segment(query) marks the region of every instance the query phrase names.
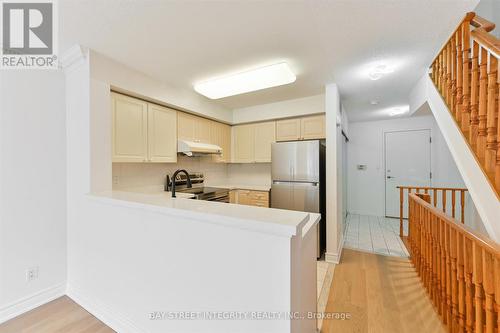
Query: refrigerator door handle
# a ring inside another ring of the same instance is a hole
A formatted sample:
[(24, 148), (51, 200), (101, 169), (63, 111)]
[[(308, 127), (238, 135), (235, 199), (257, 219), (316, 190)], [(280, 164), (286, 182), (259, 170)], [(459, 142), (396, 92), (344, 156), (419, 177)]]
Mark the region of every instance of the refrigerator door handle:
[(308, 186), (312, 187), (316, 187), (319, 186), (319, 182), (302, 182), (284, 181), (273, 181), (272, 184), (280, 185), (281, 184), (286, 184), (300, 186), (308, 187)]
[(315, 187), (319, 186), (319, 182), (294, 182), (294, 184), (298, 186), (311, 187)]

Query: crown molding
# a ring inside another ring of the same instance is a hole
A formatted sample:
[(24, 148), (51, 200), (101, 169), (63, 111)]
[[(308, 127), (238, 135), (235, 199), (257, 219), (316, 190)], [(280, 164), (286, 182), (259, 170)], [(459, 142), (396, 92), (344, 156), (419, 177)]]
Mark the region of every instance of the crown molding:
[(82, 46), (77, 44), (70, 48), (61, 55), (59, 60), (60, 68), (66, 72), (72, 70), (77, 67), (87, 63), (88, 56), (89, 52), (88, 48)]

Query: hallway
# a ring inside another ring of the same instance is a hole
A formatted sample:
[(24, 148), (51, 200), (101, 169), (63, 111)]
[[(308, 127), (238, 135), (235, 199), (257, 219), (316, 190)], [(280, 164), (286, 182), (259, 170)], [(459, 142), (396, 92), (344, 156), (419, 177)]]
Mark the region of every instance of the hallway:
[(372, 254), (345, 249), (340, 264), (336, 265), (333, 281), (325, 313), (343, 313), (350, 319), (325, 319), (320, 333), (346, 332), (401, 333), (406, 332), (410, 333), (425, 332), (429, 333), (446, 332), (445, 328), (441, 323), (440, 319), (425, 291), (417, 274), (408, 259)]
[[(408, 257), (408, 253), (399, 236), (399, 219), (353, 214), (349, 214), (347, 218), (345, 234), (345, 239), (344, 248), (347, 248), (371, 253), (401, 257)], [(406, 234), (407, 223), (405, 223), (405, 232)]]

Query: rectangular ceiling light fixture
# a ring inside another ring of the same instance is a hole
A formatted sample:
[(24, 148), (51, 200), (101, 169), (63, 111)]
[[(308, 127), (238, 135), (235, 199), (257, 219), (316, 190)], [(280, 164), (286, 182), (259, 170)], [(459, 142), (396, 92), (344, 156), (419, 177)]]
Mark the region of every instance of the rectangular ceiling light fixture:
[(292, 83), (296, 80), (296, 77), (287, 64), (284, 62), (234, 74), (224, 77), (217, 78), (196, 84), (194, 86), (195, 91), (211, 99), (217, 99), (240, 94), (259, 90)]

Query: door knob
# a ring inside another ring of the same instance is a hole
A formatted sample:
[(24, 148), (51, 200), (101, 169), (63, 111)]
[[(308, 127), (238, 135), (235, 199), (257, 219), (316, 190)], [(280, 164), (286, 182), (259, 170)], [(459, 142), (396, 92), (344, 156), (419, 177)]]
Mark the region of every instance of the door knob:
[(397, 178), (392, 176), (387, 176), (387, 179)]

